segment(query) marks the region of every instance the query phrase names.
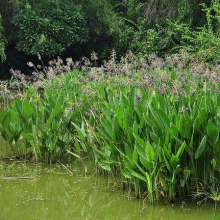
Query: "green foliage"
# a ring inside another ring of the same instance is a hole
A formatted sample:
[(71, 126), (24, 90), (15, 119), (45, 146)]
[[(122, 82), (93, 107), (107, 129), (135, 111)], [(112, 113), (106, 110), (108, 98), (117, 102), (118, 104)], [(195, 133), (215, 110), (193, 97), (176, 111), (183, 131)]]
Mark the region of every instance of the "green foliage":
[[(2, 15), (2, 24), (5, 30), (4, 34), (9, 45), (9, 49), (8, 54), (15, 54), (15, 44), (19, 50), (25, 54), (30, 55), (35, 55), (39, 53), (48, 57), (62, 54), (70, 56), (74, 55), (77, 59), (81, 56), (89, 56), (92, 51), (96, 51), (101, 61), (108, 58), (113, 48), (117, 51), (117, 58), (123, 56), (129, 50), (135, 53), (140, 53), (146, 56), (152, 53), (155, 53), (162, 57), (169, 53), (172, 54), (187, 52), (195, 59), (202, 61), (208, 61), (212, 63), (217, 63), (220, 55), (220, 40), (219, 32), (220, 6), (220, 1), (200, 0), (151, 0), (147, 1), (141, 0), (85, 0), (81, 1), (67, 0), (63, 1), (59, 0), (54, 1), (52, 0), (41, 1), (31, 0), (4, 0), (0, 6), (0, 12)], [(5, 39), (1, 46), (1, 53), (3, 58), (3, 52), (5, 45)], [(16, 60), (13, 55), (9, 60)], [(14, 66), (9, 62), (8, 66)]]
[[(214, 119), (217, 113), (216, 108), (218, 104), (219, 98), (209, 93), (201, 93), (202, 99), (196, 95), (193, 97), (181, 97), (178, 105), (173, 97), (169, 96), (163, 97), (157, 94), (148, 94), (142, 91), (142, 102), (137, 103), (133, 98), (134, 88), (129, 89), (121, 89), (117, 98), (110, 89), (107, 92), (109, 100), (113, 100), (103, 106), (104, 114), (98, 129), (99, 133), (96, 135), (104, 141), (103, 148), (105, 151), (106, 164), (116, 165), (118, 163), (123, 172), (122, 173), (125, 177), (130, 179), (130, 175), (135, 179), (146, 182), (150, 199), (152, 202), (156, 197), (156, 193), (152, 195), (151, 183), (155, 183), (158, 177), (163, 184), (153, 190), (163, 191), (170, 199), (174, 199), (177, 187), (185, 188), (186, 185), (192, 189), (196, 187), (194, 180), (201, 179), (208, 182), (207, 175), (203, 173), (208, 173), (213, 159), (219, 163), (216, 155), (217, 151), (213, 148), (218, 140), (219, 130), (214, 132), (217, 135), (210, 137), (210, 130), (218, 128), (213, 124), (218, 122)], [(200, 106), (208, 96), (212, 100), (207, 104), (207, 110), (195, 107)], [(190, 111), (186, 112), (182, 115), (177, 111), (183, 106), (190, 106)], [(202, 111), (212, 122), (203, 121)], [(214, 112), (213, 119), (208, 116), (208, 111), (211, 116)], [(190, 101), (197, 104), (191, 106)], [(198, 126), (196, 125), (197, 121), (201, 124)], [(122, 159), (118, 161), (119, 154)], [(123, 114), (120, 113), (122, 108)], [(147, 174), (147, 179), (144, 175)], [(183, 191), (179, 188), (180, 192)]]
[(211, 6), (209, 7), (202, 3), (203, 9), (206, 13), (207, 25), (197, 29), (196, 31), (192, 31), (192, 32), (191, 36), (185, 36), (186, 42), (184, 46), (187, 51), (202, 60), (210, 61), (213, 62), (217, 62), (219, 61), (220, 51), (219, 47), (220, 45), (220, 6), (218, 1), (212, 1)]
[[(136, 53), (140, 52), (141, 54), (148, 55), (152, 53), (156, 53), (160, 56), (164, 56), (166, 54), (173, 54), (187, 52), (193, 57), (202, 60), (217, 62), (220, 55), (219, 44), (219, 38), (218, 23), (219, 17), (218, 13), (219, 7), (219, 3), (214, 2), (209, 6), (205, 6), (206, 1), (201, 1), (202, 5), (198, 4), (201, 2), (192, 1), (188, 4), (184, 1), (175, 2), (177, 1), (155, 1), (150, 2), (147, 10), (158, 10), (160, 11), (160, 7), (158, 6), (159, 2), (168, 10), (174, 10), (174, 6), (179, 8), (178, 15), (175, 19), (164, 19), (154, 18), (158, 21), (154, 25), (149, 26), (149, 19), (152, 19), (153, 14), (148, 14), (152, 18), (146, 17), (146, 19), (129, 20), (124, 17), (129, 18), (128, 14), (120, 18), (115, 30), (116, 36), (120, 36), (118, 41), (115, 39), (116, 47), (124, 51), (127, 49), (131, 50)], [(195, 22), (194, 18), (197, 19), (200, 14), (200, 22)], [(195, 24), (202, 25), (199, 29), (195, 25)], [(155, 13), (152, 11), (146, 11), (146, 13)], [(194, 6), (195, 11), (191, 10)], [(158, 16), (161, 13), (157, 12)], [(204, 10), (201, 10), (203, 6)], [(206, 26), (207, 22), (208, 29)], [(197, 14), (194, 12), (197, 11)]]
[(208, 30), (217, 33), (215, 32), (219, 32), (220, 24), (220, 5), (218, 1), (216, 1), (212, 0), (211, 6), (209, 7), (206, 6), (208, 5), (202, 4), (203, 8), (203, 12), (204, 10), (206, 13), (207, 22)]
[(3, 37), (3, 32), (4, 30), (1, 24), (2, 19), (1, 21), (1, 14), (0, 16), (0, 54), (1, 60), (2, 62), (6, 60), (5, 49), (6, 44), (6, 40), (4, 36)]
[(82, 6), (83, 11), (87, 16), (87, 25), (89, 32), (89, 38), (88, 42), (83, 49), (84, 51), (82, 52), (89, 54), (93, 51), (95, 51), (99, 54), (99, 58), (103, 60), (106, 59), (109, 55), (112, 49), (113, 46), (114, 48), (114, 43), (112, 31), (117, 25), (117, 20), (118, 16), (117, 15), (114, 11), (114, 9), (111, 3), (107, 0), (85, 0), (83, 1), (79, 1), (79, 4), (83, 5)]
[(204, 26), (206, 23), (206, 14), (202, 9), (202, 5), (204, 4), (208, 6), (206, 7), (210, 7), (211, 0), (181, 0), (179, 1), (175, 1), (177, 2), (176, 4), (178, 12), (177, 16), (177, 20), (182, 22), (193, 28), (196, 27), (200, 26)]
[(202, 61), (208, 61), (212, 63), (218, 62), (220, 55), (220, 37), (219, 32), (214, 32), (211, 30), (204, 27), (194, 30), (186, 24), (170, 21), (172, 20), (167, 20), (164, 25), (156, 25), (156, 28), (145, 31), (143, 35), (137, 34), (137, 33), (133, 36), (138, 36), (136, 42), (134, 37), (132, 41), (132, 45), (139, 46), (141, 53), (147, 55), (152, 53), (156, 53), (160, 56), (164, 56), (166, 54), (177, 54), (185, 52), (189, 53), (191, 57), (197, 60)]
[(125, 54), (127, 50), (131, 50), (135, 53), (142, 52), (146, 51), (145, 42), (146, 36), (148, 31), (146, 27), (146, 20), (144, 19), (138, 19), (137, 23), (122, 17), (118, 18), (119, 17), (115, 17), (118, 23), (113, 27), (112, 27), (111, 31), (114, 39), (115, 45), (121, 56)]
[(143, 16), (144, 12), (144, 1), (140, 0), (134, 0), (130, 1), (124, 0), (123, 1), (119, 1), (118, 4), (114, 4), (114, 9), (118, 11), (112, 18), (113, 21), (111, 26), (110, 27), (110, 32), (113, 39), (114, 45), (114, 47), (119, 55), (120, 56), (124, 56), (124, 55), (128, 50), (132, 50), (134, 52), (139, 52), (140, 48), (142, 48), (143, 44), (143, 39), (146, 34), (148, 27), (146, 20)]
[(19, 40), (17, 44), (18, 48), (23, 51), (27, 54), (31, 54), (33, 55), (40, 54), (48, 56), (53, 56), (61, 53), (71, 46), (77, 43), (83, 43), (87, 41), (88, 37), (85, 16), (80, 7), (68, 1), (43, 1), (39, 3), (36, 3), (32, 6), (27, 4), (24, 10), (23, 10), (15, 16), (14, 21), (15, 26), (18, 28), (18, 36)]
[[(220, 97), (219, 80), (217, 76), (219, 67), (210, 69), (205, 64), (191, 65), (186, 64), (188, 58), (181, 59), (181, 57), (167, 58), (167, 63), (161, 61), (158, 57), (148, 57), (149, 64), (144, 63), (143, 57), (139, 60), (130, 54), (123, 62), (124, 68), (119, 68), (122, 64), (112, 63), (110, 67), (104, 70), (94, 68), (87, 71), (74, 71), (54, 77), (51, 76), (52, 66), (50, 69), (49, 78), (41, 81), (44, 88), (43, 92), (39, 91), (31, 85), (23, 92), (23, 97), (15, 100), (10, 107), (0, 113), (0, 129), (1, 135), (22, 156), (34, 153), (36, 161), (46, 159), (50, 162), (55, 162), (60, 159), (65, 159), (70, 156), (75, 159), (85, 154), (93, 158), (97, 165), (106, 171), (115, 171), (125, 178), (128, 186), (136, 191), (136, 193), (148, 192), (148, 199), (152, 202), (159, 199), (163, 196), (167, 199), (174, 200), (177, 194), (183, 196), (198, 190), (201, 185), (208, 191), (219, 186), (220, 164), (219, 154), (220, 150), (219, 130), (220, 122)], [(61, 60), (54, 66), (60, 66)], [(207, 68), (206, 72), (200, 71)], [(122, 75), (121, 69), (125, 69)]]
[(184, 45), (187, 44), (187, 39), (192, 37), (192, 31), (187, 25), (183, 24), (179, 24), (170, 20), (167, 20), (166, 24), (162, 26), (161, 25), (157, 25), (155, 29), (150, 29), (147, 31), (146, 40), (146, 49), (148, 54), (152, 53), (156, 53), (161, 56), (162, 55), (170, 53), (179, 53), (182, 46), (186, 46)]
[(94, 1), (90, 0), (85, 0), (82, 5), (83, 9), (87, 16), (87, 21), (89, 29), (90, 34), (90, 38), (94, 41), (98, 40), (101, 37), (105, 38), (104, 37), (109, 35), (109, 30), (112, 20), (112, 16), (114, 16), (113, 8), (112, 7), (110, 3), (106, 0), (98, 0)]
[(66, 105), (64, 101), (64, 95), (57, 90), (57, 93), (51, 92), (49, 88), (45, 92), (45, 98), (41, 101), (38, 96), (32, 96), (38, 91), (30, 85), (26, 95), (32, 97), (31, 99), (25, 98), (16, 100), (12, 109), (6, 112), (2, 112), (0, 115), (0, 128), (2, 137), (16, 147), (17, 140), (22, 140), (26, 147), (22, 152), (26, 153), (31, 152), (35, 155), (35, 159), (45, 157), (50, 163), (55, 161), (58, 157), (63, 157), (67, 152), (73, 154), (70, 147), (72, 139), (71, 134), (71, 130), (74, 134), (74, 126), (71, 126), (71, 121), (75, 122), (76, 116), (74, 112), (66, 110)]

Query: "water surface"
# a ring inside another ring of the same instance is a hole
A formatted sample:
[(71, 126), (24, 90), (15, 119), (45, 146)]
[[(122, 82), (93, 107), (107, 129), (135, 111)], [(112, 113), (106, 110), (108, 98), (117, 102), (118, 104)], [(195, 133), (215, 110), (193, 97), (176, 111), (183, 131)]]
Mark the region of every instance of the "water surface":
[(0, 177), (11, 177), (28, 176), (34, 178), (24, 180), (0, 179), (0, 220), (29, 220), (33, 219), (42, 220), (75, 220), (79, 219), (85, 220), (93, 219), (97, 220), (124, 219), (167, 220), (210, 220), (214, 219), (214, 209), (213, 204), (203, 205), (199, 206), (191, 203), (165, 204), (163, 203), (154, 205), (144, 204), (142, 200), (129, 199), (125, 192), (118, 188), (119, 183), (115, 184), (114, 178), (95, 177), (94, 170), (90, 170), (87, 176), (85, 176), (85, 166), (78, 164), (73, 165), (73, 174), (71, 177), (65, 169), (54, 166), (50, 167), (41, 165), (26, 165), (18, 161), (10, 164), (0, 163)]

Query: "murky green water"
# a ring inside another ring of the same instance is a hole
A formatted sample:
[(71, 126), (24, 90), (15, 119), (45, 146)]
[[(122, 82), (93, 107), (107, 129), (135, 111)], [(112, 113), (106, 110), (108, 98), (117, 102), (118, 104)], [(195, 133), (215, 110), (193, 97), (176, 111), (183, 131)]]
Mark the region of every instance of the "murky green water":
[(196, 205), (177, 204), (171, 205), (158, 204), (153, 206), (149, 204), (143, 205), (143, 201), (134, 199), (128, 200), (126, 194), (119, 189), (112, 178), (96, 178), (93, 174), (93, 170), (90, 170), (88, 176), (85, 176), (85, 168), (78, 164), (74, 165), (74, 175), (70, 176), (63, 168), (27, 165), (18, 162), (8, 165), (0, 162), (0, 176), (9, 177), (30, 176), (34, 179), (20, 180), (14, 180), (0, 179), (0, 220), (29, 220), (33, 219), (42, 220), (62, 220), (93, 219), (97, 220), (120, 219), (127, 219), (166, 220), (210, 220), (214, 219), (213, 205), (200, 206)]

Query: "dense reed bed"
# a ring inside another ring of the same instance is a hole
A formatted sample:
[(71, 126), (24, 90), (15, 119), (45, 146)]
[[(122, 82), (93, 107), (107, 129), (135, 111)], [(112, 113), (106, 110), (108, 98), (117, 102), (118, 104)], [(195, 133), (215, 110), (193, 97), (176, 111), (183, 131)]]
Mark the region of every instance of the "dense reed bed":
[[(13, 150), (21, 157), (37, 160), (46, 160), (50, 163), (65, 159), (70, 160), (77, 159), (84, 155), (95, 161), (99, 168), (121, 175), (125, 182), (125, 186), (134, 190), (138, 195), (147, 197), (148, 200), (152, 202), (161, 198), (174, 201), (176, 197), (188, 196), (193, 194), (202, 197), (206, 196), (216, 201), (219, 201), (220, 161), (220, 144), (219, 133), (220, 122), (219, 69), (218, 65), (210, 67), (204, 63), (198, 63), (194, 60), (190, 60), (186, 54), (169, 57), (164, 61), (153, 55), (146, 59), (135, 57), (129, 53), (120, 63), (116, 63), (114, 55), (100, 68), (91, 68), (91, 61), (85, 58), (81, 62), (73, 62), (70, 58), (65, 65), (61, 59), (51, 62), (49, 67), (39, 67), (34, 73), (37, 78), (33, 85), (26, 85), (25, 89), (20, 93), (19, 98), (7, 97), (11, 107), (2, 110), (0, 116), (0, 129), (1, 135), (10, 145)], [(22, 74), (14, 70), (14, 75), (25, 85)]]

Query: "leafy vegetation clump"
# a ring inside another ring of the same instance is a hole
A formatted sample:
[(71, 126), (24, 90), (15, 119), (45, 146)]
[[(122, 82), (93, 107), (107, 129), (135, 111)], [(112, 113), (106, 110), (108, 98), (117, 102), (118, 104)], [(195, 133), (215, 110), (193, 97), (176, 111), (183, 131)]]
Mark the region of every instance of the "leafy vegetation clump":
[[(40, 67), (39, 71), (34, 73), (37, 79), (33, 85), (26, 86), (20, 97), (13, 100), (10, 108), (5, 108), (0, 114), (0, 129), (1, 135), (20, 156), (37, 160), (46, 160), (50, 163), (65, 159), (78, 158), (86, 154), (102, 169), (118, 173), (126, 180), (127, 186), (135, 190), (138, 195), (147, 191), (148, 199), (152, 202), (161, 198), (173, 200), (178, 196), (187, 196), (193, 191), (218, 191), (220, 178), (220, 162), (219, 158), (220, 148), (219, 128), (220, 124), (220, 114), (219, 65), (211, 67), (205, 63), (190, 59), (187, 54), (178, 55), (167, 57), (165, 62), (154, 54), (147, 58), (137, 57), (130, 53), (118, 64), (115, 60), (115, 53), (112, 53), (111, 59), (100, 68), (91, 68), (92, 62), (86, 58), (79, 62), (68, 58), (66, 64), (60, 59), (51, 61), (48, 67)], [(26, 85), (25, 80), (20, 73), (19, 81)]]
[(14, 24), (18, 29), (18, 35), (19, 41), (17, 45), (18, 48), (23, 51), (27, 54), (37, 55), (38, 54), (45, 55), (50, 57), (61, 53), (71, 46), (77, 43), (82, 43), (87, 41), (88, 37), (88, 31), (85, 25), (86, 24), (85, 15), (82, 11), (80, 6), (77, 6), (73, 3), (66, 1), (59, 1), (55, 2), (49, 1), (42, 1), (41, 3), (37, 3), (33, 6), (27, 4), (24, 10), (15, 16), (14, 20)]

